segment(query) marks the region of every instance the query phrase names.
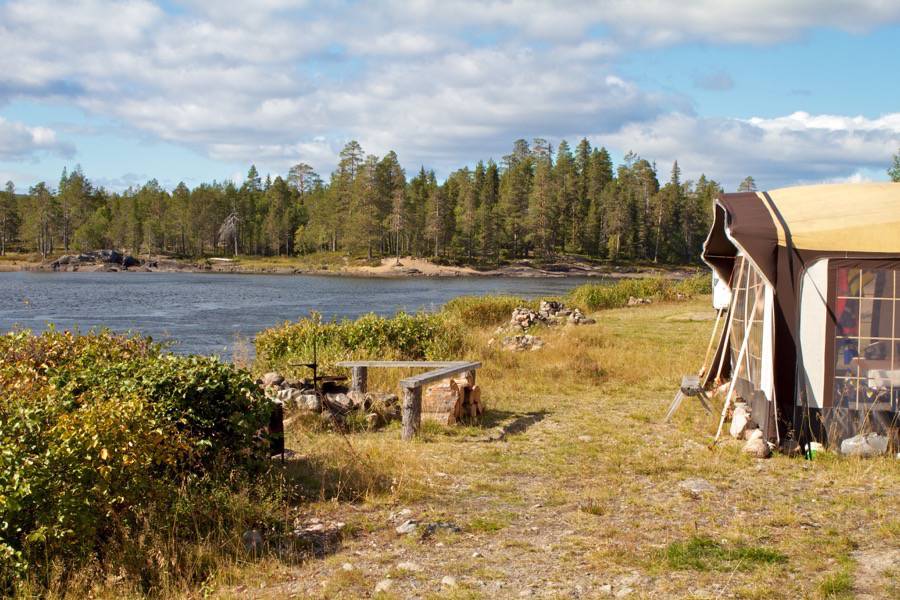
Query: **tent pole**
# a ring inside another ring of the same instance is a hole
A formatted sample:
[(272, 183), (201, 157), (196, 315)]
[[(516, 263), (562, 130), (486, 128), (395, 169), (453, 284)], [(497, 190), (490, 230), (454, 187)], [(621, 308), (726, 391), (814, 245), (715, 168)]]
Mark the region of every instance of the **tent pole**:
[[(731, 285), (734, 279), (729, 281), (729, 287), (732, 291), (731, 301), (725, 326), (726, 328), (723, 333), (725, 337), (723, 343), (723, 350), (721, 354), (714, 382), (719, 380), (723, 369), (726, 352), (725, 349), (729, 344), (733, 318), (734, 318), (734, 301), (736, 295)], [(742, 258), (738, 273), (737, 281), (740, 282), (746, 260)], [(732, 278), (734, 274), (732, 271)]]
[(740, 374), (743, 360), (746, 352), (756, 310), (758, 298), (755, 295), (753, 308), (750, 314), (748, 325), (745, 329), (745, 332), (737, 361), (737, 369), (732, 375), (731, 381), (729, 385), (729, 390), (724, 403), (717, 431), (713, 444), (715, 444), (720, 438), (727, 412), (729, 406), (734, 392), (737, 380)]
[(713, 345), (719, 325), (724, 309), (718, 309), (713, 329), (708, 344), (700, 370), (698, 374), (701, 376), (706, 372), (710, 351)]

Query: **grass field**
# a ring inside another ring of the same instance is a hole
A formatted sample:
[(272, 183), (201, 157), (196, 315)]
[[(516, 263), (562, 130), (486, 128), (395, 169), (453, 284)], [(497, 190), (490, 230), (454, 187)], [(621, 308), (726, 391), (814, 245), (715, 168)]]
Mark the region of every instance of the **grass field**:
[[(685, 403), (670, 426), (660, 422), (681, 375), (698, 369), (712, 324), (698, 316), (710, 313), (708, 296), (695, 300), (596, 312), (598, 324), (540, 332), (548, 344), (540, 351), (510, 354), (488, 344), (492, 327), (474, 333), (470, 353), (485, 363), (477, 376), (490, 410), (482, 427), (445, 428), (427, 425), (419, 441), (402, 444), (397, 428), (348, 436), (295, 429), (288, 432), (288, 446), (298, 453), (285, 467), (302, 482), (298, 499), (286, 510), (300, 522), (315, 518), (346, 522), (344, 545), (334, 554), (291, 563), (275, 558), (222, 565), (202, 593), (223, 598), (409, 598), (589, 598), (610, 596), (700, 598), (900, 598), (900, 471), (896, 459), (850, 460), (822, 454), (812, 461), (778, 456), (762, 461), (742, 456), (736, 440), (708, 448), (716, 423), (695, 404)], [(531, 426), (498, 442), (480, 442), (487, 426), (527, 414)], [(455, 525), (426, 538), (395, 533), (395, 527), (406, 518)], [(679, 484), (698, 477), (711, 484), (712, 491), (692, 496)], [(393, 375), (384, 373), (370, 381), (370, 389), (390, 387)], [(375, 594), (376, 585), (385, 579), (386, 591)]]

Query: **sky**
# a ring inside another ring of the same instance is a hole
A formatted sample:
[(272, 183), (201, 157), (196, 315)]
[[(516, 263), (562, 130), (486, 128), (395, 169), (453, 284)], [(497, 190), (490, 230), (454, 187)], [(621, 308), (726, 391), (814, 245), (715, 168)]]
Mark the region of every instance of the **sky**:
[(749, 174), (763, 190), (804, 183), (881, 180), (900, 144), (900, 83), (890, 66), (900, 50), (900, 2), (885, 0), (608, 0), (603, 2), (511, 0), (386, 0), (379, 2), (252, 0), (239, 2), (205, 1), (0, 0), (0, 181), (12, 180), (21, 192), (41, 179), (55, 184), (64, 168), (79, 165), (93, 182), (116, 191), (156, 178), (164, 187), (243, 178), (252, 163), (264, 174), (283, 175), (296, 162), (310, 163), (326, 180), (343, 145), (354, 139), (376, 156), (394, 149), (409, 174), (423, 166), (443, 177), (457, 168), (508, 154), (515, 139), (587, 140), (606, 147), (618, 163), (629, 150), (656, 163), (663, 180), (676, 159), (686, 180), (705, 174), (731, 191)]

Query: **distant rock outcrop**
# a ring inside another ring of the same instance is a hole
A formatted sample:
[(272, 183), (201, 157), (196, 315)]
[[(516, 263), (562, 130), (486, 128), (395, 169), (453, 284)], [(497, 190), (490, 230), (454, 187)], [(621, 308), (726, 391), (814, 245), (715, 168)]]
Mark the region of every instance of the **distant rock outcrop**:
[(132, 256), (109, 249), (105, 249), (77, 254), (63, 255), (46, 266), (53, 271), (77, 271), (81, 270), (104, 271), (117, 271), (140, 266), (141, 262)]

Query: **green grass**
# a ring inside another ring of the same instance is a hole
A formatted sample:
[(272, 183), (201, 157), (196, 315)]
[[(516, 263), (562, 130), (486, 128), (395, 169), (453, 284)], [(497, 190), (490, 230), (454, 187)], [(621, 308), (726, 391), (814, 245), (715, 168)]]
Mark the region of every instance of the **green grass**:
[(469, 520), (466, 529), (471, 532), (484, 533), (496, 533), (506, 528), (512, 520), (512, 514), (507, 512), (496, 512), (475, 517)]
[(818, 585), (818, 591), (824, 599), (841, 599), (853, 597), (853, 577), (847, 569), (843, 569), (838, 572), (826, 575)]
[(787, 557), (780, 552), (765, 547), (719, 542), (707, 537), (695, 536), (686, 541), (673, 542), (665, 549), (665, 560), (670, 569), (681, 570), (714, 571), (739, 570), (750, 570), (760, 565), (782, 563), (787, 561)]

